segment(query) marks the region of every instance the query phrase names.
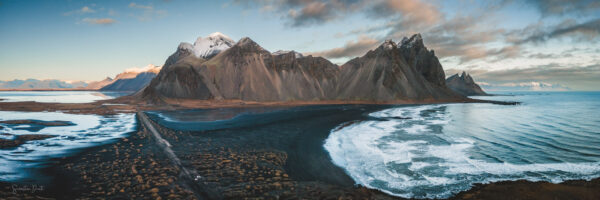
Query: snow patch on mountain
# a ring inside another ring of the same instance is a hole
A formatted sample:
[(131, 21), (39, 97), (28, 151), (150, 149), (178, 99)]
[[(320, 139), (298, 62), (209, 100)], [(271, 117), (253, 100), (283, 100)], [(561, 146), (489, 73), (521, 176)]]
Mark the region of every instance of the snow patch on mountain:
[(277, 55), (289, 54), (287, 53), (293, 52), (296, 58), (300, 58), (304, 57), (303, 54), (300, 53), (292, 50), (293, 51), (279, 50), (274, 52), (271, 54), (276, 56)]
[(160, 70), (163, 67), (159, 66), (156, 66), (152, 64), (150, 64), (144, 67), (136, 67), (125, 69), (124, 73), (134, 73), (151, 72), (157, 74)]
[(221, 52), (229, 48), (235, 44), (235, 41), (229, 37), (219, 32), (215, 32), (204, 38), (200, 37), (195, 41), (193, 45), (186, 43), (181, 43), (179, 47), (181, 49), (191, 50), (196, 57), (201, 58), (207, 59), (212, 57)]

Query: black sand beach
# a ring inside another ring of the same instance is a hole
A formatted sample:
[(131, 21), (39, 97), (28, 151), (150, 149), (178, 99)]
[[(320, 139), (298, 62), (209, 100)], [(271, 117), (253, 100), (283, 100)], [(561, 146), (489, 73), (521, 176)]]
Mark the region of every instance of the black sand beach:
[[(138, 116), (138, 129), (127, 138), (120, 139), (114, 143), (88, 149), (72, 157), (57, 159), (41, 171), (41, 177), (49, 177), (34, 183), (0, 183), (0, 199), (80, 199), (100, 197), (110, 199), (243, 199), (247, 198), (268, 199), (401, 199), (382, 192), (358, 186), (343, 170), (332, 163), (327, 152), (323, 148), (323, 143), (332, 129), (342, 124), (368, 118), (365, 114), (385, 107), (348, 105), (344, 106), (314, 106), (309, 109), (290, 109), (264, 113), (260, 116), (242, 115), (232, 119), (246, 122), (234, 127), (211, 129), (217, 123), (223, 123), (223, 119), (199, 125), (195, 123), (171, 123), (152, 114), (147, 115), (153, 120), (148, 123), (139, 123), (142, 119)], [(591, 181), (569, 181), (562, 184), (555, 184), (544, 182), (513, 181), (478, 185), (468, 191), (456, 195), (453, 199), (519, 199), (547, 199), (552, 196), (561, 199), (599, 199), (600, 187), (596, 179)], [(149, 130), (151, 125), (168, 143), (168, 147), (157, 146), (157, 140)], [(165, 148), (171, 150), (181, 162), (181, 166), (175, 165), (172, 158), (165, 152)], [(184, 172), (184, 168), (197, 176), (191, 182)]]

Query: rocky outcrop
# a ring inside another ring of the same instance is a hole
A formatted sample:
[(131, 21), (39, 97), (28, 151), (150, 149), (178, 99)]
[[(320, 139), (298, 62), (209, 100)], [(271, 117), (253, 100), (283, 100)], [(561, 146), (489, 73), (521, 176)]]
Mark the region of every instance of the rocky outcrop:
[[(433, 71), (430, 67), (437, 67), (439, 64), (436, 57), (434, 61), (425, 61), (413, 62), (415, 58), (406, 59), (405, 52), (411, 52), (412, 55), (423, 49), (415, 49), (421, 47), (415, 46), (401, 46), (400, 48), (393, 42), (388, 40), (374, 50), (368, 52), (362, 57), (353, 59), (341, 66), (340, 81), (337, 87), (338, 99), (377, 101), (412, 100), (455, 98), (457, 95), (452, 92), (443, 85), (438, 83), (436, 79), (428, 80), (427, 77), (435, 77), (440, 76), (437, 74), (430, 74), (424, 77), (423, 72), (428, 72)], [(431, 63), (437, 61), (438, 65), (426, 65), (422, 63)], [(425, 56), (421, 56), (420, 60), (424, 60)], [(445, 75), (442, 69), (441, 76)]]
[(144, 72), (137, 74), (134, 78), (124, 79), (119, 79), (105, 86), (100, 89), (102, 91), (138, 91), (143, 88), (155, 77), (156, 77), (156, 74), (151, 72)]
[[(198, 67), (206, 60), (201, 58), (197, 58), (185, 50), (179, 49), (176, 53), (169, 57), (163, 68), (157, 76), (150, 83), (146, 88), (142, 90), (142, 97), (154, 100), (159, 100), (163, 97), (174, 98), (211, 99), (213, 98), (205, 84), (204, 78), (197, 72)], [(178, 60), (174, 58), (178, 56)]]
[(402, 41), (398, 45), (401, 53), (404, 58), (410, 66), (414, 68), (428, 81), (436, 86), (445, 87), (445, 75), (442, 67), (440, 63), (433, 50), (429, 51), (425, 46), (422, 38), (420, 34), (415, 34), (410, 38), (404, 37)]
[(86, 88), (84, 89), (97, 90), (113, 82), (113, 79), (109, 77), (107, 77), (103, 80), (99, 81), (94, 81), (89, 83), (88, 86), (84, 87)]
[(401, 100), (436, 100), (465, 98), (446, 88), (444, 71), (433, 51), (428, 51), (419, 34), (405, 40), (398, 45), (390, 40), (361, 57), (353, 59), (340, 67), (321, 57), (305, 56), (293, 51), (281, 51), (271, 53), (249, 38), (243, 38), (229, 48), (208, 59), (198, 58), (184, 42), (175, 53), (168, 58), (158, 76), (144, 89), (136, 94), (137, 96), (149, 100), (159, 101), (166, 98), (175, 98), (209, 100), (236, 100), (265, 102), (272, 101), (299, 101), (350, 100), (382, 102)]
[(107, 84), (98, 90), (105, 91), (138, 91), (148, 85), (153, 78), (161, 71), (161, 67), (150, 64), (144, 68), (136, 68), (125, 70), (125, 72), (119, 74)]
[(456, 74), (449, 77), (446, 81), (447, 86), (454, 91), (465, 96), (485, 95), (489, 95), (483, 91), (479, 85), (475, 83), (471, 76), (465, 72), (463, 72), (462, 75)]

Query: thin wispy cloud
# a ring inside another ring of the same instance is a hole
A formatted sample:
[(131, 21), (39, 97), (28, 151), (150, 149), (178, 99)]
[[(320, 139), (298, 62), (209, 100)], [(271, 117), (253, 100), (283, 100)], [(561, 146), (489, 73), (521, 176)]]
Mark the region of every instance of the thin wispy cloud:
[(75, 10), (63, 13), (64, 16), (68, 16), (76, 14), (85, 14), (94, 13), (97, 11), (87, 6), (83, 6), (83, 7), (77, 10)]
[(162, 10), (154, 9), (156, 8), (152, 5), (147, 5), (139, 4), (132, 2), (127, 6), (131, 9), (133, 9), (133, 12), (129, 15), (136, 18), (140, 21), (150, 21), (154, 19), (161, 18), (167, 15), (167, 11), (166, 10)]
[[(594, 12), (600, 9), (600, 2), (596, 0), (526, 0), (521, 2), (530, 5), (537, 8), (544, 17), (571, 14), (575, 13), (580, 14), (586, 14), (590, 12)], [(505, 0), (511, 2), (516, 0)]]
[(116, 23), (117, 21), (111, 18), (85, 18), (81, 21), (87, 24), (98, 25), (108, 25)]
[(567, 19), (556, 25), (547, 27), (543, 27), (537, 24), (528, 28), (514, 32), (513, 35), (509, 35), (516, 44), (531, 43), (543, 43), (551, 39), (565, 37), (569, 37), (573, 39), (588, 41), (595, 41), (596, 38), (600, 38), (600, 18), (599, 18), (579, 23), (572, 19)]
[(152, 10), (154, 9), (153, 6), (149, 5), (144, 5), (138, 4), (131, 2), (133, 3), (130, 3), (128, 7), (133, 8), (143, 9), (148, 10)]
[(315, 52), (307, 52), (302, 54), (308, 55), (319, 56), (330, 58), (336, 58), (353, 57), (362, 56), (366, 52), (373, 49), (379, 45), (380, 41), (376, 39), (371, 38), (364, 36), (358, 38), (358, 40), (354, 41), (350, 41), (343, 46), (344, 47), (335, 48), (327, 50)]
[(360, 4), (364, 4), (363, 0), (342, 1), (338, 0), (283, 0), (279, 1), (261, 0), (234, 0), (232, 5), (240, 5), (249, 8), (257, 8), (261, 11), (265, 12), (269, 12), (285, 19), (287, 27), (302, 27), (325, 24), (327, 22), (336, 20), (353, 11), (362, 7)]

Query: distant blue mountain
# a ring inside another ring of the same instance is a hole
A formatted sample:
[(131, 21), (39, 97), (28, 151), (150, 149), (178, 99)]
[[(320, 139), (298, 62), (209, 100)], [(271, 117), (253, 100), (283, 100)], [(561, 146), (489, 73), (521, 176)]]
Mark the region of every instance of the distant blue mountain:
[(22, 80), (17, 79), (10, 81), (0, 81), (0, 89), (59, 89), (80, 88), (87, 86), (87, 83), (83, 82), (84, 81), (70, 82), (54, 79), (46, 80), (30, 79)]

